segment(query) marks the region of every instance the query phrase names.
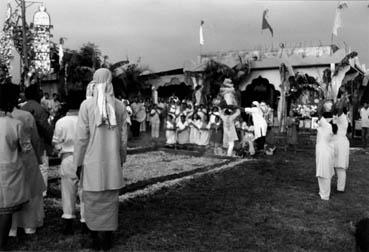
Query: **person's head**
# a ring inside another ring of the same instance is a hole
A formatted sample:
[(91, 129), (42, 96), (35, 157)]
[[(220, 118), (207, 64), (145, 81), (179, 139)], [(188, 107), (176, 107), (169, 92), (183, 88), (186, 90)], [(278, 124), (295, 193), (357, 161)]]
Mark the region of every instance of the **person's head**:
[[(104, 92), (110, 96), (114, 97), (114, 92), (112, 82), (112, 76), (111, 71), (105, 68), (101, 68), (97, 70), (96, 70), (93, 76), (93, 81), (95, 84), (94, 92), (99, 92), (101, 92), (99, 90), (102, 84), (106, 85), (105, 88)], [(94, 93), (94, 97), (95, 97), (95, 93)]]
[(38, 102), (40, 102), (40, 97), (41, 99), (39, 89), (37, 85), (31, 85), (25, 89), (25, 96), (27, 100), (34, 100)]
[(49, 99), (49, 94), (50, 93), (46, 92), (45, 91), (44, 96), (46, 99)]
[(215, 115), (215, 121), (217, 124), (220, 120), (221, 119), (219, 115)]
[(57, 97), (57, 93), (53, 93), (53, 95), (52, 95), (54, 100), (56, 100), (58, 96)]
[(259, 107), (260, 104), (258, 103), (260, 102), (254, 101), (252, 103), (252, 107)]
[(291, 109), (289, 112), (289, 116), (292, 117), (294, 116), (294, 113)]
[(181, 122), (184, 123), (186, 119), (186, 116), (182, 114), (180, 117)]
[(6, 112), (12, 112), (14, 108), (17, 105), (19, 90), (18, 86), (17, 86), (13, 84), (2, 84), (4, 85), (0, 85), (0, 110)]
[(228, 109), (225, 110), (224, 114), (227, 115), (231, 115), (232, 114), (232, 110), (228, 108)]
[(212, 109), (212, 111), (213, 113), (218, 112), (219, 112), (219, 108), (216, 106), (215, 105)]
[(366, 100), (363, 105), (364, 105), (364, 106), (366, 110), (369, 106), (369, 104)]
[(332, 118), (333, 114), (332, 112), (324, 112), (322, 113), (322, 117), (323, 117), (327, 119), (328, 118)]
[(173, 114), (168, 114), (167, 119), (169, 121), (174, 121), (175, 118)]
[(69, 110), (78, 110), (84, 98), (82, 91), (72, 90), (71, 89), (68, 93), (68, 95), (66, 101), (66, 109)]
[(346, 114), (348, 113), (348, 109), (345, 105), (342, 109), (342, 111), (345, 115)]

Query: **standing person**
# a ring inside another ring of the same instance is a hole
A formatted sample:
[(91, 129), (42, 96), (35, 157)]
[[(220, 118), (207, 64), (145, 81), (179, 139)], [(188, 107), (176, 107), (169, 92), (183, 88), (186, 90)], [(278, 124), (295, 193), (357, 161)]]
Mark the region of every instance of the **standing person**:
[(286, 120), (287, 132), (287, 141), (288, 145), (292, 146), (295, 152), (296, 152), (296, 148), (298, 143), (298, 132), (297, 134), (298, 121), (294, 114), (292, 110), (289, 112), (289, 115)]
[(20, 210), (29, 199), (29, 192), (26, 181), (25, 172), (26, 172), (21, 159), (21, 152), (28, 152), (32, 150), (31, 140), (26, 138), (23, 130), (23, 126), (22, 122), (16, 119), (12, 118), (11, 114), (14, 106), (8, 94), (13, 91), (7, 85), (0, 85), (0, 145), (1, 149), (0, 154), (0, 181), (1, 185), (0, 196), (0, 250), (5, 250), (7, 244), (9, 232), (12, 224), (12, 215), (16, 212)]
[(254, 126), (254, 130), (255, 142), (256, 143), (258, 148), (260, 149), (264, 149), (265, 142), (265, 138), (267, 131), (267, 123), (263, 115), (263, 113), (260, 107), (259, 102), (255, 101), (252, 102), (252, 107), (250, 108), (245, 108), (245, 112), (251, 114), (252, 116)]
[(139, 123), (139, 132), (146, 132), (146, 120), (145, 122), (146, 116), (146, 109), (145, 104), (143, 100), (144, 99), (140, 99), (138, 105), (138, 110), (136, 114), (136, 119)]
[(208, 126), (208, 127), (210, 131), (210, 138), (209, 143), (210, 141), (210, 146), (214, 148), (213, 151), (215, 155), (221, 155), (222, 153), (222, 149), (221, 149), (223, 138), (223, 127), (219, 112), (215, 112), (213, 113), (214, 119), (210, 120)]
[(368, 102), (364, 102), (364, 106), (360, 109), (361, 125), (361, 130), (363, 146), (365, 149), (367, 146), (367, 142), (369, 126), (369, 104)]
[(150, 114), (151, 133), (151, 136), (154, 141), (158, 140), (160, 131), (160, 109), (157, 104), (154, 104), (154, 107), (151, 109)]
[(235, 127), (235, 122), (236, 118), (240, 115), (240, 111), (238, 108), (235, 113), (232, 114), (232, 110), (230, 109), (226, 109), (221, 111), (220, 116), (223, 123), (223, 146), (229, 149), (227, 151), (227, 156), (232, 156), (234, 145), (234, 141), (237, 141), (238, 139), (237, 133)]
[[(46, 188), (48, 184), (48, 170), (49, 168), (47, 154), (47, 149), (51, 149), (51, 145), (53, 133), (53, 128), (48, 122), (49, 114), (40, 104), (40, 100), (39, 89), (35, 84), (30, 86), (25, 89), (25, 94), (27, 101), (22, 107), (22, 109), (31, 113), (35, 119), (38, 132), (41, 141), (40, 142), (39, 149), (35, 152), (42, 156), (42, 165), (40, 165), (41, 174), (42, 174)], [(44, 193), (44, 197), (46, 195), (47, 188)]]
[[(73, 225), (73, 221), (76, 217), (75, 209), (77, 192), (78, 190), (78, 184), (79, 180), (76, 174), (77, 168), (73, 162), (74, 142), (78, 118), (78, 110), (81, 103), (81, 97), (76, 92), (70, 91), (68, 96), (68, 100), (67, 104), (68, 110), (67, 114), (56, 122), (53, 139), (53, 143), (62, 161), (60, 166), (61, 190), (63, 214), (61, 217), (63, 220), (63, 235), (74, 234)], [(81, 217), (82, 229), (85, 230), (84, 207), (82, 200), (81, 202)], [(80, 198), (81, 200), (81, 193)]]
[(30, 141), (31, 147), (30, 151), (26, 152), (22, 152), (20, 156), (22, 160), (25, 169), (26, 183), (30, 198), (28, 202), (24, 206), (21, 211), (18, 212), (13, 215), (12, 226), (9, 236), (15, 237), (17, 234), (17, 227), (24, 228), (25, 234), (34, 234), (37, 228), (43, 226), (44, 212), (43, 192), (45, 189), (45, 185), (39, 167), (41, 161), (40, 156), (37, 152), (40, 144), (40, 139), (37, 131), (37, 127), (33, 116), (27, 111), (17, 109), (16, 107), (18, 100), (18, 93), (19, 89), (17, 85), (9, 84), (9, 92), (6, 93), (8, 97), (13, 103), (14, 108), (11, 115), (14, 119), (17, 119), (23, 123), (24, 137)]
[(176, 125), (177, 129), (177, 140), (178, 144), (183, 145), (187, 144), (189, 141), (189, 134), (188, 121), (186, 120), (186, 116), (185, 114), (181, 114), (178, 121)]
[(346, 171), (349, 166), (349, 153), (350, 145), (349, 141), (347, 137), (347, 132), (348, 124), (347, 111), (346, 107), (342, 107), (344, 108), (340, 108), (335, 122), (337, 126), (337, 131), (333, 138), (334, 148), (334, 166), (337, 176), (337, 192), (343, 193), (345, 191), (346, 177)]
[(133, 137), (139, 137), (140, 133), (140, 123), (137, 119), (137, 115), (140, 109), (140, 107), (138, 103), (138, 98), (134, 98), (133, 102), (131, 103), (132, 115), (131, 120), (132, 126), (131, 124), (132, 133)]
[(118, 210), (119, 204), (118, 200), (119, 192), (123, 185), (123, 179), (122, 166), (126, 158), (127, 139), (126, 120), (127, 115), (125, 107), (121, 102), (114, 97), (111, 72), (107, 69), (101, 68), (94, 73), (93, 79), (95, 83), (95, 88), (93, 98), (85, 100), (81, 105), (78, 117), (76, 139), (74, 147), (74, 161), (77, 168), (77, 176), (82, 178), (82, 198), (85, 208), (85, 218), (87, 226), (92, 231), (93, 249), (102, 249), (107, 250), (112, 247), (112, 232), (118, 229)]
[(176, 130), (175, 119), (175, 115), (170, 113), (169, 115), (168, 113), (166, 124), (166, 144), (170, 146), (175, 145), (176, 141)]
[(254, 140), (254, 127), (252, 123), (252, 119), (250, 115), (248, 115), (246, 119), (243, 123), (242, 125), (242, 129), (244, 132), (242, 141), (243, 149), (247, 143), (248, 146), (248, 154), (249, 152), (250, 156), (254, 156), (255, 155)]
[(316, 145), (316, 176), (318, 180), (319, 188), (319, 194), (322, 200), (329, 200), (331, 188), (331, 179), (334, 173), (334, 146), (332, 140), (332, 133), (333, 135), (332, 127), (329, 121), (331, 117), (331, 113), (327, 112), (323, 112), (323, 114), (321, 118), (318, 122), (317, 136)]
[(44, 95), (41, 100), (41, 105), (48, 111), (49, 111), (51, 106), (50, 105), (49, 93), (45, 92)]

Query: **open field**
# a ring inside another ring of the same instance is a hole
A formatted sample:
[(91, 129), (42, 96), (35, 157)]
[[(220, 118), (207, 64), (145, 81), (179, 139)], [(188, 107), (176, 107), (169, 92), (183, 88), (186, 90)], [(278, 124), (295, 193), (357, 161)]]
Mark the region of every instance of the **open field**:
[[(273, 157), (262, 157), (256, 162), (238, 164), (217, 172), (210, 172), (191, 180), (184, 180), (149, 195), (143, 195), (123, 201), (120, 210), (120, 228), (115, 234), (115, 250), (203, 250), (207, 251), (220, 250), (265, 251), (352, 251), (354, 247), (353, 238), (349, 231), (348, 223), (368, 215), (369, 195), (369, 173), (368, 169), (369, 154), (362, 151), (351, 152), (351, 166), (348, 172), (347, 190), (345, 194), (333, 194), (329, 203), (319, 200), (317, 182), (315, 176), (314, 154), (311, 150), (297, 153), (278, 152)], [(76, 235), (67, 237), (61, 235), (61, 211), (58, 200), (50, 198), (46, 200), (46, 224), (36, 235), (27, 238), (23, 235), (12, 241), (12, 249), (23, 250), (81, 250), (90, 237), (80, 234), (76, 228)]]

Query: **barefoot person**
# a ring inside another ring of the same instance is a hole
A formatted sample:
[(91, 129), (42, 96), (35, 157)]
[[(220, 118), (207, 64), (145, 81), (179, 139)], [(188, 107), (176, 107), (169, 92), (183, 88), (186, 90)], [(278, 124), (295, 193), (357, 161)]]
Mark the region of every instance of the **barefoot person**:
[(74, 149), (74, 162), (77, 167), (77, 175), (81, 177), (82, 181), (82, 200), (85, 206), (85, 218), (88, 228), (92, 230), (93, 248), (107, 250), (112, 247), (112, 232), (118, 229), (118, 223), (119, 191), (123, 185), (123, 179), (122, 166), (125, 160), (127, 139), (126, 136), (126, 110), (123, 104), (114, 97), (111, 72), (108, 69), (102, 68), (95, 72), (93, 78), (95, 85), (93, 98), (85, 100), (81, 105), (78, 117), (76, 139)]

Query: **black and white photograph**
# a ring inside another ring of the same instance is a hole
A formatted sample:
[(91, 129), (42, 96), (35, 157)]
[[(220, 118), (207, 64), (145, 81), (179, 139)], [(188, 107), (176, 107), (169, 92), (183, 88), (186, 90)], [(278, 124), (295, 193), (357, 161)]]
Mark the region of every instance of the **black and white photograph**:
[(0, 251), (312, 251), (344, 251), (369, 252), (369, 0), (60, 0), (0, 0)]

